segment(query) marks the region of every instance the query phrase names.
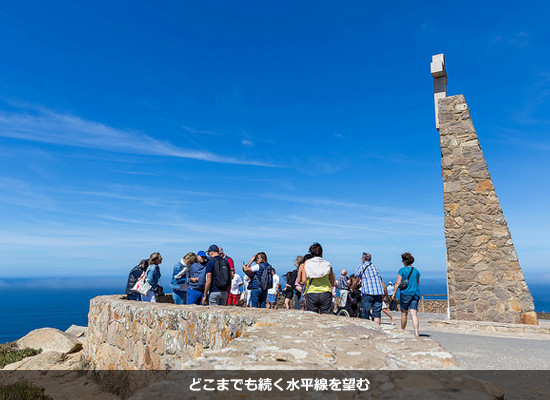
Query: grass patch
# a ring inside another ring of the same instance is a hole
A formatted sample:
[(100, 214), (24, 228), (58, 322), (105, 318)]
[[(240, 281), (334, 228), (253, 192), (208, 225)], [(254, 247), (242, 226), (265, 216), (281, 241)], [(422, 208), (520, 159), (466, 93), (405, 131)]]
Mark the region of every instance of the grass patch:
[(540, 312), (537, 313), (539, 319), (546, 320), (550, 320), (550, 313)]
[(40, 388), (24, 380), (19, 382), (6, 384), (0, 384), (0, 400), (53, 400), (53, 398), (45, 394), (45, 388)]
[(12, 342), (10, 343), (0, 344), (0, 368), (4, 368), (4, 366), (21, 360), (26, 357), (33, 356), (41, 353), (41, 349), (37, 350), (28, 348), (21, 350), (17, 348), (16, 342)]

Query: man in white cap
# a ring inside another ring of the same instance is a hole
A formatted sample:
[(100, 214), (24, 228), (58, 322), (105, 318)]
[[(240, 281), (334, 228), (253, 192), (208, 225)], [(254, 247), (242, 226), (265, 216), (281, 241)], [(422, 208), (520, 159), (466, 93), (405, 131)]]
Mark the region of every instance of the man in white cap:
[[(389, 281), (389, 283), (387, 287), (387, 292), (389, 297), (392, 298), (392, 297), (395, 292), (395, 286), (394, 286), (392, 281)], [(389, 307), (390, 311), (395, 311), (395, 309), (396, 301), (392, 299), (389, 304)]]

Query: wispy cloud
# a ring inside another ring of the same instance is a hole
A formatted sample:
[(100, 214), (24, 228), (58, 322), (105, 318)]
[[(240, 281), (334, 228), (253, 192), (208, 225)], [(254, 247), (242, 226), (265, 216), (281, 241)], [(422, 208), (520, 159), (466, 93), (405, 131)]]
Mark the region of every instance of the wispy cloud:
[(115, 172), (130, 175), (134, 175), (153, 176), (159, 176), (159, 174), (155, 173), (142, 172), (138, 171), (126, 171), (116, 170), (112, 170), (110, 171)]
[(49, 143), (85, 148), (99, 149), (109, 151), (134, 154), (143, 154), (183, 158), (219, 163), (271, 167), (275, 166), (263, 162), (242, 160), (230, 157), (217, 155), (210, 152), (186, 149), (175, 146), (169, 142), (156, 139), (145, 134), (131, 130), (114, 128), (97, 122), (86, 120), (76, 116), (61, 114), (40, 107), (37, 113), (22, 112), (14, 113), (0, 112), (0, 136), (38, 142)]
[(521, 47), (525, 47), (529, 46), (529, 36), (528, 32), (520, 31), (514, 36), (509, 35), (505, 36), (499, 34), (494, 36), (489, 39), (489, 45), (504, 45), (521, 48)]
[(316, 227), (315, 226), (332, 228), (336, 228), (367, 231), (391, 234), (392, 235), (404, 235), (403, 232), (392, 231), (373, 228), (367, 226), (361, 225), (353, 225), (349, 224), (333, 223), (321, 221), (317, 221), (306, 218), (300, 217), (295, 216), (285, 220), (284, 222), (294, 223), (299, 224)]
[(56, 208), (55, 203), (52, 199), (42, 193), (33, 186), (32, 185), (18, 179), (0, 177), (0, 202), (15, 205), (22, 207), (46, 210), (53, 210)]
[(412, 224), (417, 225), (432, 226), (440, 221), (441, 217), (431, 214), (421, 213), (405, 209), (398, 209), (373, 205), (324, 198), (292, 196), (286, 196), (275, 194), (264, 194), (260, 196), (275, 200), (304, 204), (312, 206), (330, 209), (351, 209), (355, 212), (360, 212), (380, 221)]
[(185, 126), (181, 126), (183, 129), (193, 134), (207, 134), (212, 135), (221, 136), (221, 134), (216, 132), (203, 130), (199, 130), (189, 127)]
[(527, 32), (521, 31), (512, 39), (510, 43), (514, 46), (519, 47), (525, 47), (529, 45), (529, 36)]
[(249, 140), (245, 140), (247, 139), (243, 140), (242, 141), (242, 145), (249, 147), (253, 147), (254, 145), (254, 143)]
[(504, 127), (495, 126), (494, 128), (498, 133), (498, 138), (496, 141), (499, 143), (511, 146), (517, 146), (524, 147), (540, 151), (550, 151), (550, 142), (525, 138), (525, 132), (515, 129)]

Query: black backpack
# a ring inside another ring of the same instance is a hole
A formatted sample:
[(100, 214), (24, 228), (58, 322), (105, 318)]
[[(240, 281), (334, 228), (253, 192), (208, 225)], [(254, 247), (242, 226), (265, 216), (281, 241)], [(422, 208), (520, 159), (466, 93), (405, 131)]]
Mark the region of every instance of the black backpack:
[(214, 273), (215, 279), (214, 283), (218, 289), (222, 290), (226, 290), (231, 284), (231, 277), (229, 264), (224, 260), (220, 258), (216, 258)]
[(263, 291), (274, 288), (273, 287), (273, 268), (270, 264), (266, 264), (263, 271), (262, 275), (259, 279), (259, 282), (261, 290)]

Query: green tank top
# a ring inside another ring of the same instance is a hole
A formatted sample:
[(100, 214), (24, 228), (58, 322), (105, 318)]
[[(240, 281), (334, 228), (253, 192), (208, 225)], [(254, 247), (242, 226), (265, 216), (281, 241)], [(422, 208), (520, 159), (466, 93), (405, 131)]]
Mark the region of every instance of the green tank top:
[(320, 278), (309, 278), (307, 284), (307, 289), (305, 294), (312, 293), (323, 293), (328, 292), (332, 293), (332, 290), (330, 280), (330, 273)]

